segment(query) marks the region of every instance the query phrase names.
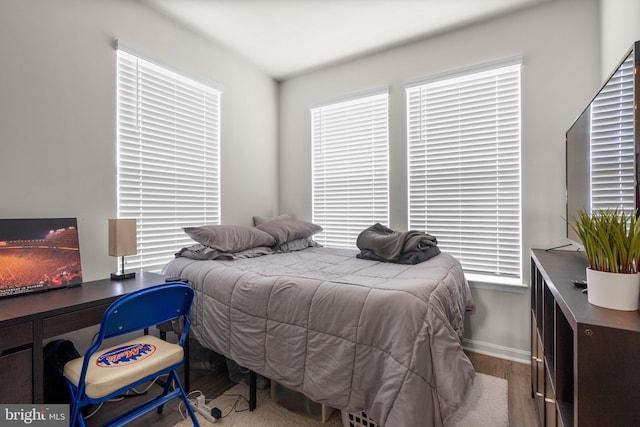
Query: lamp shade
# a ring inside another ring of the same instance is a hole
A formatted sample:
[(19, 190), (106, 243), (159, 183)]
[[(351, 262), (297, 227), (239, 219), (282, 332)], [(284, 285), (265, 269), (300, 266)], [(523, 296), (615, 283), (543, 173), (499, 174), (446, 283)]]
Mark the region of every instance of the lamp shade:
[(135, 255), (137, 252), (137, 241), (136, 218), (132, 219), (109, 219), (109, 256), (120, 256)]

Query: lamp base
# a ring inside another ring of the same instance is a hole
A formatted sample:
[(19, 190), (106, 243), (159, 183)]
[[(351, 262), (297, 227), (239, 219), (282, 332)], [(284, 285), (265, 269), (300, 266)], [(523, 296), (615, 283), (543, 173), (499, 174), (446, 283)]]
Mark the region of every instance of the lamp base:
[(116, 273), (111, 273), (111, 280), (123, 280), (135, 278), (136, 276), (135, 272), (132, 272), (128, 273), (124, 273), (120, 274)]

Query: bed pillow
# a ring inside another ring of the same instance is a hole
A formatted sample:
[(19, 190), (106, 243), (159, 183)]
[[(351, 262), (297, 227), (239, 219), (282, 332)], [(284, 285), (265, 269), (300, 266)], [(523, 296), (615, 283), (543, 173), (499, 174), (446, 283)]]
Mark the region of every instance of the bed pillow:
[(208, 225), (210, 226), (190, 227), (184, 227), (183, 229), (187, 235), (197, 242), (203, 245), (217, 250), (223, 252), (236, 252), (257, 247), (267, 247), (276, 245), (274, 237), (267, 233), (254, 227), (235, 225)]
[(264, 231), (273, 236), (273, 237), (278, 245), (298, 239), (309, 237), (323, 230), (319, 225), (291, 218), (284, 218), (282, 219), (276, 219), (264, 223), (254, 228)]
[(272, 220), (290, 218), (291, 217), (287, 214), (283, 214), (275, 217), (257, 216), (253, 216), (254, 227), (255, 226), (257, 226)]

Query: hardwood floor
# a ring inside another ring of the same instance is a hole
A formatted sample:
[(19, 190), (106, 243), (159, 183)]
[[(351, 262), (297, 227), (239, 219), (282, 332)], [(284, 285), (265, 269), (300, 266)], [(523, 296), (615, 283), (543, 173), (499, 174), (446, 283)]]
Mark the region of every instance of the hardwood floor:
[[(477, 372), (499, 377), (508, 380), (508, 394), (510, 427), (534, 427), (538, 426), (530, 385), (530, 365), (524, 364), (471, 352), (467, 353)], [(226, 370), (214, 376), (205, 371), (192, 369), (191, 390), (198, 390), (205, 394), (207, 399), (213, 399), (234, 385), (229, 379)], [(155, 411), (130, 424), (131, 427), (170, 427), (183, 419), (178, 411), (179, 402), (177, 399), (164, 406), (163, 414), (157, 414)], [(87, 420), (88, 427), (98, 426), (124, 411), (129, 407), (139, 404), (138, 400), (144, 397), (134, 397), (120, 402), (108, 402), (93, 416)], [(160, 389), (154, 386), (149, 392)], [(477, 426), (481, 427), (493, 427), (491, 426)]]

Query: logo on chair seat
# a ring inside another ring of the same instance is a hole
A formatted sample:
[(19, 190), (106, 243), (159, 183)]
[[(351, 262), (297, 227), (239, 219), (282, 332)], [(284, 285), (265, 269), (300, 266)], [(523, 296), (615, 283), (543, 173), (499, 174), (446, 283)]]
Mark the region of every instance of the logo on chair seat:
[(96, 365), (100, 367), (109, 367), (122, 366), (134, 363), (144, 359), (155, 353), (156, 349), (155, 345), (144, 343), (139, 343), (116, 348), (104, 353), (97, 358)]

